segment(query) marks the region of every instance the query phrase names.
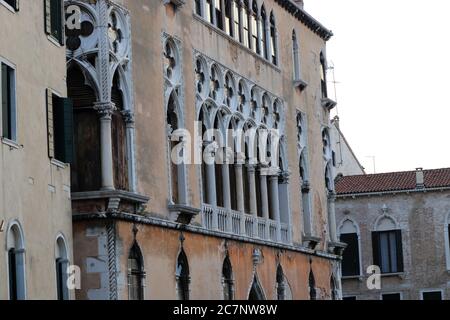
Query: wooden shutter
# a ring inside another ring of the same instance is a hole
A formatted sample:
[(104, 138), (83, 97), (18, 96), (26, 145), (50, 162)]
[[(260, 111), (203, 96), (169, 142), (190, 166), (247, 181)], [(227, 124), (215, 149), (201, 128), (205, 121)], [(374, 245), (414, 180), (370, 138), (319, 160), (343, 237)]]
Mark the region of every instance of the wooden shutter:
[(373, 258), (373, 264), (379, 266), (381, 269), (381, 261), (380, 242), (380, 233), (378, 232), (372, 232), (372, 238)]
[(47, 115), (47, 125), (48, 133), (47, 131), (48, 139), (48, 154), (51, 159), (55, 158), (55, 150), (54, 129), (54, 125), (53, 104), (53, 94), (51, 90), (47, 89), (46, 95)]
[(402, 231), (400, 230), (396, 230), (395, 232), (396, 236), (397, 256), (397, 272), (403, 272), (404, 270), (403, 252), (402, 237)]
[(67, 98), (62, 99), (63, 115), (63, 127), (64, 147), (63, 149), (64, 157), (63, 161), (66, 163), (72, 163), (74, 158), (74, 144), (73, 121), (73, 104), (71, 99)]

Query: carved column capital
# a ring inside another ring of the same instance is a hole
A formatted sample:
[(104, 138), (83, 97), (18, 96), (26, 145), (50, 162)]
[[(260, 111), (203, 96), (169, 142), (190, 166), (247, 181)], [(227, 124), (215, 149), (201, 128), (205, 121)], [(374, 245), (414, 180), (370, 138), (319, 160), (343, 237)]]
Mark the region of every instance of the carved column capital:
[(102, 119), (107, 119), (111, 120), (112, 119), (112, 115), (116, 108), (115, 104), (112, 102), (96, 102), (94, 105), (94, 110), (96, 110), (100, 115)]
[(123, 117), (126, 124), (130, 125), (134, 125), (135, 123), (135, 114), (130, 110), (123, 110), (121, 113)]

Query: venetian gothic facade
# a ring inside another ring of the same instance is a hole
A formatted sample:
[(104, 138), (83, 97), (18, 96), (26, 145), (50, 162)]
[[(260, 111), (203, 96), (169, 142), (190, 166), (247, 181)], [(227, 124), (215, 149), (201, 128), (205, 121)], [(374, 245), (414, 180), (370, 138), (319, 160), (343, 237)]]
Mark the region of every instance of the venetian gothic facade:
[[(28, 23), (34, 33), (17, 47), (6, 41), (0, 47), (2, 102), (1, 124), (2, 134), (0, 231), (7, 265), (0, 264), (0, 272), (8, 286), (0, 288), (0, 296), (13, 299), (35, 298), (136, 300), (145, 299), (251, 299), (341, 299), (340, 264), (343, 247), (336, 237), (334, 175), (330, 112), (336, 104), (327, 93), (326, 43), (333, 34), (304, 10), (302, 1), (276, 0), (52, 0), (24, 2), (0, 0), (1, 21), (17, 28)], [(28, 63), (23, 54), (35, 43), (39, 44), (37, 51), (51, 68), (50, 73)], [(72, 291), (64, 286), (69, 265), (79, 266), (81, 272), (80, 287)], [(44, 275), (46, 288), (43, 292), (38, 274)], [(54, 246), (39, 246), (43, 238)], [(16, 194), (27, 194), (25, 201), (16, 198)], [(43, 108), (32, 108), (38, 100)], [(30, 26), (41, 25), (41, 31)]]
[[(335, 104), (327, 95), (325, 43), (333, 34), (303, 10), (301, 2), (284, 1), (113, 1), (65, 1), (66, 9), (81, 10), (80, 28), (66, 29), (68, 97), (73, 101), (75, 151), (71, 171), (75, 263), (82, 269), (82, 289), (77, 291), (77, 299), (335, 299), (340, 298), (340, 257), (343, 246), (337, 241), (334, 214), (334, 186), (329, 113)], [(183, 161), (173, 162), (174, 155)]]

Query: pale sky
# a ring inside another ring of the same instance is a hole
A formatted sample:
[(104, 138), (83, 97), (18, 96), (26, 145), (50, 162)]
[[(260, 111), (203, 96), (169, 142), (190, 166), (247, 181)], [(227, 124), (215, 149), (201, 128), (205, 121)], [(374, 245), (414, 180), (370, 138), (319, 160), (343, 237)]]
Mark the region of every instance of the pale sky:
[[(368, 173), (373, 173), (372, 159), (366, 156), (376, 156), (376, 172), (413, 170), (419, 166), (428, 169), (446, 167), (450, 167), (450, 77), (450, 0), (384, 0), (372, 1), (350, 0), (305, 0), (305, 9), (335, 34), (328, 44), (327, 50), (328, 60), (334, 62), (337, 87), (338, 110), (341, 121), (341, 127), (348, 141)], [(329, 80), (333, 80), (330, 73)]]

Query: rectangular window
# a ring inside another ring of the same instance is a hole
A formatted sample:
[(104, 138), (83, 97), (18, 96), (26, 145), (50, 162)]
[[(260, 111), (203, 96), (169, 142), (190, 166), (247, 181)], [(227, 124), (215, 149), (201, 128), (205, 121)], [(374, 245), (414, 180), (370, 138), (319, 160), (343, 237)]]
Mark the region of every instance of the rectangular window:
[(237, 41), (241, 42), (240, 35), (240, 18), (239, 11), (240, 13), (240, 8), (237, 3), (236, 0), (233, 1), (234, 18), (233, 16), (234, 22), (234, 37)]
[(64, 15), (63, 10), (63, 0), (44, 0), (45, 6), (45, 23), (46, 33), (58, 41), (62, 45), (64, 42), (63, 36), (64, 38), (63, 30), (64, 18), (63, 20)]
[(2, 1), (9, 5), (13, 10), (14, 8), (14, 11), (19, 11), (19, 0), (0, 0), (0, 2)]
[(222, 17), (222, 10), (223, 12), (222, 4), (221, 0), (215, 0), (215, 9), (216, 21), (216, 25), (219, 29), (224, 30), (223, 22)]
[(248, 12), (244, 7), (243, 12), (243, 18), (242, 16), (243, 24), (243, 44), (247, 47), (249, 47), (249, 16)]
[(15, 88), (15, 70), (3, 63), (1, 63), (1, 93), (0, 93), (2, 109), (1, 115), (2, 133), (2, 137), (11, 140), (16, 141), (16, 104), (15, 97), (16, 99)]
[(442, 293), (441, 291), (431, 291), (427, 292), (422, 292), (422, 300), (436, 301), (440, 301), (443, 300)]
[(252, 29), (252, 48), (254, 52), (259, 54), (259, 50), (258, 35), (258, 26), (256, 18), (253, 14), (251, 17)]
[(66, 98), (61, 98), (54, 94), (48, 88), (47, 93), (47, 117), (48, 139), (48, 153), (50, 158), (66, 163), (71, 163), (73, 158), (73, 108), (71, 100)]
[(373, 254), (374, 264), (380, 266), (382, 274), (394, 273), (398, 273), (403, 272), (403, 264), (402, 241), (401, 230), (393, 230), (391, 231), (373, 232), (372, 234)]
[(353, 276), (360, 276), (360, 268), (359, 245), (358, 236), (355, 232), (350, 234), (341, 234), (340, 239), (341, 242), (347, 244), (346, 248), (343, 255), (342, 268), (342, 276), (346, 277)]
[(394, 300), (392, 301), (401, 300), (401, 294), (399, 293), (394, 293), (390, 294), (382, 294), (382, 300), (385, 301)]
[(347, 297), (343, 297), (343, 301), (356, 301), (357, 299), (357, 297), (355, 296), (345, 296)]
[(225, 32), (232, 37), (233, 37), (232, 30), (232, 24), (233, 26), (232, 17), (232, 1), (230, 0), (228, 1), (226, 1), (225, 8)]

